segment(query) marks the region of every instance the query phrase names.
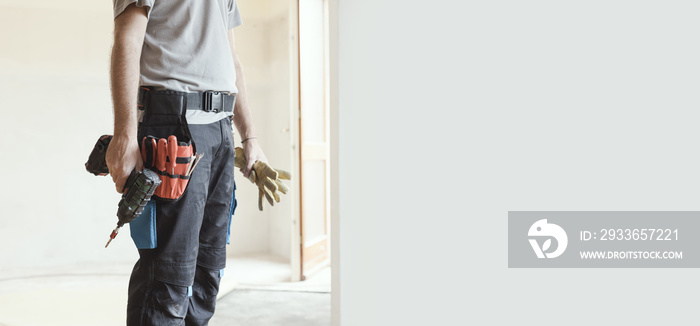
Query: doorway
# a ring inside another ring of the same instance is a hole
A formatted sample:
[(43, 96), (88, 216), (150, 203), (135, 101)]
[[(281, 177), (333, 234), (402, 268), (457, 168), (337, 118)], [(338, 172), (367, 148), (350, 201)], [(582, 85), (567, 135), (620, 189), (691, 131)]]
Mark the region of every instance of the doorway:
[(253, 191), (253, 186), (240, 178), (237, 194), (239, 205), (232, 222), (232, 242), (229, 248), (232, 271), (235, 285), (263, 287), (278, 286), (289, 287), (293, 282), (308, 283), (310, 277), (314, 277), (313, 288), (318, 288), (320, 278), (330, 292), (331, 231), (332, 185), (331, 137), (329, 82), (329, 37), (328, 0), (261, 0), (238, 3), (245, 23), (234, 32), (240, 58), (245, 69), (249, 98), (261, 144), (273, 168), (289, 169), (293, 179), (287, 183), (292, 190), (271, 208), (266, 202), (264, 212), (257, 211), (257, 191)]

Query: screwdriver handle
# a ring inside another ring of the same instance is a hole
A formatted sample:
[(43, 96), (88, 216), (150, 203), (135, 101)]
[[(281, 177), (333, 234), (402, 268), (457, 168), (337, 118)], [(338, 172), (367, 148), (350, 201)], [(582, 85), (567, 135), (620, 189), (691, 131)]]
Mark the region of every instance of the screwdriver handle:
[(167, 144), (168, 150), (168, 155), (170, 166), (170, 174), (173, 175), (175, 174), (175, 169), (177, 165), (177, 162), (176, 162), (178, 154), (178, 144), (177, 137), (174, 135), (169, 135)]

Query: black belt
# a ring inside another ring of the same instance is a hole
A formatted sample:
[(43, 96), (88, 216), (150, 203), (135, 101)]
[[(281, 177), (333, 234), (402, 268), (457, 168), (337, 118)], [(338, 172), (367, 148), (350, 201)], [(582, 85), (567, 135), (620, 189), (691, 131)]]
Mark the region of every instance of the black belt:
[(138, 105), (142, 107), (147, 107), (152, 93), (158, 94), (158, 96), (175, 96), (179, 97), (184, 95), (186, 100), (186, 110), (201, 110), (207, 112), (233, 112), (236, 97), (235, 94), (230, 94), (218, 91), (209, 91), (188, 93), (168, 90), (155, 90), (148, 86), (139, 86)]

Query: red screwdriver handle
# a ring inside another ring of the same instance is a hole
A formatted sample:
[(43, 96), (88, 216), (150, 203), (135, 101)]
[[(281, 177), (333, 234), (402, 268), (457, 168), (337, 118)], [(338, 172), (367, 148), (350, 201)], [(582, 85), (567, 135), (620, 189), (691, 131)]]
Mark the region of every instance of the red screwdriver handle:
[(165, 171), (166, 162), (167, 150), (167, 141), (163, 138), (162, 138), (158, 140), (157, 159), (156, 161), (157, 165), (156, 167), (158, 171)]
[(178, 144), (177, 137), (174, 135), (170, 135), (168, 138), (168, 155), (170, 163), (170, 172), (173, 176), (175, 173), (175, 168), (177, 165), (176, 161), (178, 154)]

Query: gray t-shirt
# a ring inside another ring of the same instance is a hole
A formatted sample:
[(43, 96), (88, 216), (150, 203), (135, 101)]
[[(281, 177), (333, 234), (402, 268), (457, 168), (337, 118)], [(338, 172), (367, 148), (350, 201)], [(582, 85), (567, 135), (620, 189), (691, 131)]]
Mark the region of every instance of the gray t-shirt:
[[(115, 19), (129, 5), (133, 3), (140, 7), (146, 7), (148, 11), (148, 21), (140, 63), (140, 85), (150, 85), (158, 88), (189, 92), (212, 90), (237, 93), (235, 68), (228, 40), (227, 31), (242, 24), (236, 0), (113, 0)], [(190, 124), (201, 124), (214, 122), (232, 114), (223, 112), (217, 113), (192, 110), (187, 112), (187, 119)]]

